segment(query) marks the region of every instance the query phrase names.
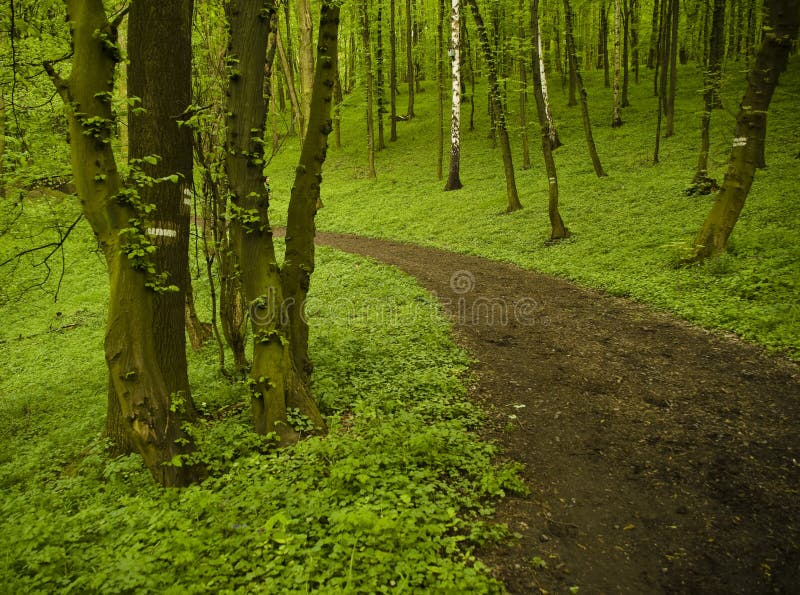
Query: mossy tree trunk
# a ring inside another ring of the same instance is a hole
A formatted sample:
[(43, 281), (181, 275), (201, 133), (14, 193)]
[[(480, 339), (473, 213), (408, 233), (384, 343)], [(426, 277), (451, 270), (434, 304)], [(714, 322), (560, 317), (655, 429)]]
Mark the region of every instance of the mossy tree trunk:
[(301, 106), (304, 122), (308, 122), (311, 102), (311, 90), (313, 83), (314, 62), (313, 41), (313, 29), (311, 13), (311, 0), (297, 0), (295, 8), (297, 17), (299, 38), (299, 65), (301, 89)]
[(291, 198), (286, 237), (287, 249), (283, 272), (278, 268), (268, 214), (269, 192), (264, 183), (263, 140), (266, 114), (262, 94), (266, 45), (275, 4), (272, 0), (257, 3), (233, 0), (226, 8), (230, 27), (229, 61), (236, 66), (230, 74), (226, 147), (226, 170), (231, 192), (232, 225), (239, 255), (242, 285), (248, 304), (254, 342), (250, 381), (255, 430), (260, 433), (276, 432), (284, 443), (294, 441), (298, 434), (289, 426), (287, 412), (295, 408), (310, 418), (318, 428), (324, 428), (324, 421), (310, 395), (308, 384), (311, 368), (307, 350), (307, 328), (302, 309), (313, 266), (313, 218), (317, 208), (327, 137), (332, 129), (330, 118), (336, 63), (339, 9), (325, 3), (321, 11), (317, 63), (312, 87), (310, 115)]
[(451, 142), (449, 172), (445, 190), (456, 190), (463, 187), (460, 178), (460, 117), (461, 95), (461, 46), (460, 33), (461, 27), (460, 0), (452, 0), (451, 9), (451, 75), (452, 80), (451, 95)]
[(766, 121), (761, 115), (766, 114), (780, 75), (786, 68), (790, 51), (797, 37), (800, 18), (797, 3), (793, 0), (767, 0), (765, 4), (768, 23), (762, 43), (747, 77), (747, 85), (737, 116), (733, 143), (728, 168), (722, 186), (708, 215), (694, 242), (694, 253), (691, 260), (698, 261), (723, 252), (743, 207), (754, 178), (760, 139), (764, 137)]
[(490, 102), (495, 125), (499, 136), (499, 140), (503, 161), (507, 195), (508, 202), (506, 212), (514, 212), (522, 208), (518, 195), (513, 164), (513, 160), (506, 123), (505, 109), (502, 103), (501, 94), (493, 50), (490, 44), (484, 23), (476, 0), (468, 0), (474, 19), (487, 69), (487, 75), (489, 86)]
[(565, 30), (567, 51), (569, 58), (570, 69), (573, 75), (580, 94), (583, 126), (590, 156), (595, 172), (598, 177), (603, 177), (607, 176), (601, 164), (594, 141), (588, 107), (588, 97), (578, 65), (578, 60), (573, 31), (573, 21), (574, 17), (569, 0), (563, 0), (565, 15)]
[(550, 235), (550, 240), (558, 240), (568, 237), (568, 231), (559, 212), (558, 203), (559, 199), (557, 173), (550, 136), (546, 106), (542, 90), (542, 84), (539, 66), (541, 58), (540, 53), (540, 35), (538, 13), (539, 0), (531, 0), (530, 11), (530, 22), (532, 36), (531, 53), (531, 66), (533, 77), (533, 91), (536, 103), (540, 129), (541, 143), (548, 180), (548, 212), (551, 226)]
[[(112, 390), (108, 392), (118, 401), (108, 409), (117, 413), (115, 420), (129, 444), (139, 451), (156, 481), (166, 486), (182, 486), (197, 480), (202, 470), (194, 467), (170, 465), (174, 457), (192, 451), (192, 444), (181, 427), (187, 416), (179, 400), (171, 396), (170, 386), (174, 381), (165, 377), (160, 365), (162, 353), (153, 331), (156, 316), (156, 293), (166, 290), (150, 257), (154, 246), (147, 232), (156, 228), (139, 196), (140, 184), (123, 185), (111, 146), (113, 116), (110, 99), (113, 91), (115, 67), (122, 57), (116, 44), (118, 20), (108, 22), (102, 0), (67, 0), (67, 8), (74, 51), (69, 79), (62, 79), (51, 63), (45, 66), (66, 106), (70, 132), (72, 169), (84, 215), (89, 222), (105, 255), (110, 277), (110, 299), (105, 338), (105, 352)], [(189, 30), (189, 23), (173, 23), (180, 31)], [(181, 44), (189, 40), (179, 36), (174, 41)]]
[[(305, 387), (312, 371), (312, 366), (308, 352), (308, 325), (303, 310), (315, 263), (314, 239), (315, 235), (314, 219), (322, 180), (322, 169), (327, 153), (327, 141), (331, 128), (330, 114), (333, 82), (338, 66), (338, 31), (341, 8), (333, 2), (324, 1), (321, 8), (319, 30), (317, 64), (313, 86), (311, 112), (308, 131), (301, 153), (290, 198), (287, 222), (285, 256), (281, 276), (291, 339), (290, 346), (294, 369), (298, 371)], [(299, 391), (289, 395), (288, 403), (312, 419), (317, 426), (324, 427), (324, 421), (307, 391)]]

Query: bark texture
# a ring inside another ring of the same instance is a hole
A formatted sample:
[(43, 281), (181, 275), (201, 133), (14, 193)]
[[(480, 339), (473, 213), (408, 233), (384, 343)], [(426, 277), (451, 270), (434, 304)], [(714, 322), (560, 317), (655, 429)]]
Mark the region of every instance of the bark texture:
[(451, 93), (452, 97), (451, 106), (451, 140), (449, 172), (445, 190), (456, 190), (463, 187), (460, 178), (460, 116), (461, 94), (461, 77), (460, 0), (451, 0), (451, 71), (452, 84)]

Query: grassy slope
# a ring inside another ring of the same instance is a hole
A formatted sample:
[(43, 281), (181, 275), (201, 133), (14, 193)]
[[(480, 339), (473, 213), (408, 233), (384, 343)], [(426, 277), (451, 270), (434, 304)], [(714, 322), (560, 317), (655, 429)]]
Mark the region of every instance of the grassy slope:
[[(396, 239), (489, 257), (564, 277), (669, 310), (705, 326), (730, 330), (800, 358), (800, 215), (796, 185), (800, 171), (797, 110), (800, 106), (800, 61), (793, 60), (770, 107), (767, 153), (768, 170), (759, 172), (744, 211), (732, 237), (729, 254), (708, 264), (676, 270), (675, 266), (709, 210), (713, 197), (689, 198), (683, 192), (691, 180), (697, 161), (701, 78), (695, 65), (680, 67), (675, 137), (662, 141), (661, 164), (652, 165), (655, 124), (655, 101), (652, 95), (652, 73), (644, 68), (640, 85), (631, 84), (631, 107), (623, 110), (624, 127), (614, 130), (610, 128), (612, 91), (602, 87), (601, 72), (586, 76), (595, 137), (608, 179), (595, 178), (583, 138), (579, 108), (566, 108), (566, 95), (555, 76), (551, 82), (553, 109), (564, 146), (556, 152), (562, 213), (574, 237), (556, 246), (547, 247), (546, 179), (537, 135), (531, 134), (532, 170), (522, 171), (518, 129), (514, 132), (517, 181), (525, 210), (505, 217), (505, 194), (499, 150), (492, 150), (486, 138), (485, 92), (478, 91), (475, 132), (467, 132), (469, 104), (462, 109), (462, 180), (465, 186), (461, 191), (445, 193), (435, 177), (435, 88), (431, 82), (418, 98), (417, 120), (399, 123), (399, 140), (377, 156), (377, 180), (365, 179), (365, 142), (363, 100), (358, 93), (345, 99), (343, 149), (330, 151), (323, 188), (325, 207), (317, 217), (321, 229)], [(732, 139), (734, 117), (744, 86), (743, 65), (733, 65), (725, 76), (723, 96), (727, 111), (713, 112), (710, 167), (712, 175), (722, 181)], [(294, 143), (291, 138), (270, 165), (278, 221), (291, 183)], [(509, 96), (509, 104), (516, 110), (516, 96)], [(397, 105), (405, 106), (403, 94)]]
[[(356, 257), (322, 249), (311, 303), (312, 353), (316, 363), (315, 390), (330, 418), (331, 434), (279, 451), (250, 431), (248, 412), (230, 415), (220, 423), (203, 423), (198, 435), (212, 476), (203, 486), (170, 491), (156, 489), (137, 455), (109, 462), (98, 439), (105, 411), (106, 370), (101, 350), (107, 292), (104, 266), (94, 253), (86, 224), (82, 224), (67, 246), (68, 266), (58, 302), (52, 302), (55, 277), (42, 288), (21, 295), (19, 289), (39, 279), (39, 271), (21, 265), (5, 283), (0, 302), (0, 455), (0, 589), (9, 592), (234, 592), (294, 593), (311, 591), (363, 593), (400, 591), (496, 592), (502, 589), (469, 554), (471, 545), (503, 531), (482, 521), (491, 511), (489, 500), (517, 485), (512, 468), (492, 467), (493, 447), (478, 441), (471, 432), (481, 417), (467, 401), (460, 377), (466, 366), (465, 354), (455, 346), (437, 304), (405, 275)], [(208, 412), (245, 400), (246, 388), (219, 379), (214, 348), (191, 354), (190, 371), (196, 401)], [(19, 226), (20, 237), (0, 236), (0, 255), (30, 244)], [(27, 231), (40, 231), (43, 205), (28, 201)], [(72, 214), (75, 204), (54, 202), (54, 210)]]

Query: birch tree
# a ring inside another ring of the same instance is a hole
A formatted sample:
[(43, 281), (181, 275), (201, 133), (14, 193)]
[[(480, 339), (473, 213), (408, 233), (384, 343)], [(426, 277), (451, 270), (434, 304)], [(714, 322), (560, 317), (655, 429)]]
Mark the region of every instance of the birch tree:
[(460, 178), (460, 115), (461, 93), (461, 59), (460, 22), (460, 0), (451, 0), (451, 13), (450, 52), (452, 85), (451, 90), (451, 142), (449, 172), (445, 190), (456, 190), (463, 187)]

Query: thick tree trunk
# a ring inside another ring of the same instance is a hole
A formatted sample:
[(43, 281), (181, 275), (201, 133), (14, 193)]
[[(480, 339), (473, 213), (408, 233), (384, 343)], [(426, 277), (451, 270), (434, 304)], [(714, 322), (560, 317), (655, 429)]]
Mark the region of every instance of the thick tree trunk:
[(397, 141), (397, 83), (398, 85), (397, 74), (396, 11), (395, 0), (390, 0), (390, 141)]
[(614, 128), (622, 126), (621, 109), (622, 103), (620, 82), (621, 70), (621, 50), (620, 46), (621, 20), (621, 11), (620, 2), (623, 0), (614, 0), (614, 66), (613, 89), (613, 103), (612, 126)]
[(574, 74), (575, 80), (580, 92), (583, 125), (588, 148), (595, 172), (598, 177), (604, 177), (607, 175), (603, 169), (594, 142), (588, 108), (588, 95), (584, 86), (577, 64), (577, 56), (573, 32), (573, 15), (569, 0), (563, 0), (565, 15), (565, 29), (567, 49), (570, 63), (570, 69)]
[(714, 0), (711, 30), (705, 74), (703, 95), (704, 101), (704, 109), (701, 121), (701, 145), (696, 172), (689, 190), (689, 194), (700, 194), (705, 195), (717, 190), (717, 182), (708, 175), (708, 159), (710, 140), (710, 124), (712, 111), (714, 107), (714, 98), (718, 96), (720, 83), (722, 54), (724, 42), (723, 34), (724, 30), (725, 0)]
[(780, 75), (786, 68), (790, 51), (797, 37), (800, 20), (796, 2), (792, 0), (765, 0), (769, 27), (747, 77), (748, 82), (737, 117), (732, 150), (725, 178), (712, 208), (694, 242), (695, 248), (692, 260), (697, 261), (723, 252), (741, 211), (754, 179), (759, 139), (763, 137), (766, 120), (759, 115), (766, 114)]
[[(182, 486), (197, 480), (202, 470), (194, 467), (170, 465), (176, 455), (188, 453), (193, 448), (181, 425), (193, 411), (184, 409), (182, 399), (172, 397), (160, 365), (166, 354), (154, 337), (155, 294), (166, 289), (150, 258), (153, 237), (173, 238), (178, 235), (146, 233), (158, 229), (170, 229), (148, 219), (136, 185), (123, 188), (111, 146), (113, 124), (111, 102), (115, 65), (122, 58), (116, 43), (118, 22), (108, 23), (101, 0), (68, 0), (67, 6), (74, 50), (71, 73), (68, 81), (60, 78), (51, 63), (44, 64), (66, 106), (70, 132), (72, 168), (84, 215), (91, 225), (106, 258), (110, 280), (110, 298), (105, 341), (105, 351), (111, 382), (109, 394), (118, 401), (110, 406), (112, 436), (122, 428), (129, 446), (136, 446), (155, 479), (164, 486)], [(191, 3), (176, 4), (178, 22), (170, 23), (179, 32), (172, 40), (180, 45), (176, 55), (186, 56)], [(169, 379), (174, 385), (179, 380)]]
[(413, 16), (411, 0), (406, 0), (406, 54), (407, 66), (408, 100), (407, 118), (411, 118), (415, 117), (414, 110), (414, 97), (415, 83), (414, 64), (412, 51), (413, 45), (412, 32)]
[[(179, 183), (161, 183), (139, 189), (140, 201), (156, 206), (152, 216), (152, 243), (158, 247), (151, 257), (158, 274), (166, 273), (165, 284), (177, 286), (177, 291), (155, 292), (153, 332), (158, 360), (169, 393), (180, 395), (186, 403), (187, 415), (192, 416), (195, 410), (190, 395), (186, 354), (185, 306), (189, 288), (189, 219), (191, 212), (191, 200), (192, 176), (192, 137), (190, 128), (179, 126), (179, 118), (191, 104), (191, 23), (193, 6), (191, 0), (177, 0), (167, 3), (156, 0), (137, 0), (131, 7), (128, 22), (128, 52), (127, 83), (129, 96), (138, 97), (143, 111), (129, 110), (128, 124), (129, 142), (129, 158), (132, 164), (150, 155), (158, 155), (158, 164), (142, 162), (140, 167), (144, 173), (158, 180), (178, 173)], [(153, 54), (170, 58), (162, 60), (153, 60)]]
[(368, 178), (376, 178), (375, 163), (375, 138), (374, 127), (373, 86), (371, 52), (371, 41), (370, 36), (368, 7), (367, 0), (363, 0), (360, 4), (360, 14), (362, 39), (364, 47), (363, 52), (365, 76), (366, 110), (367, 134), (368, 164)]
[(506, 125), (505, 113), (501, 101), (501, 94), (494, 57), (489, 41), (485, 26), (480, 14), (477, 0), (468, 0), (474, 19), (487, 67), (490, 92), (490, 103), (492, 104), (496, 127), (498, 132), (504, 167), (508, 203), (506, 211), (510, 213), (522, 208), (517, 191), (512, 155)]
[(548, 211), (551, 225), (550, 240), (556, 240), (565, 238), (569, 235), (558, 208), (558, 185), (556, 165), (553, 157), (546, 108), (542, 88), (539, 64), (541, 59), (540, 52), (540, 38), (538, 14), (539, 0), (532, 0), (530, 9), (531, 29), (533, 39), (531, 60), (533, 76), (533, 88), (540, 128), (541, 143), (548, 179)]
[[(236, 75), (231, 77), (228, 93), (225, 168), (230, 188), (231, 229), (238, 258), (243, 292), (247, 301), (253, 334), (253, 361), (250, 372), (250, 384), (254, 425), (258, 433), (276, 432), (282, 441), (290, 442), (297, 438), (287, 421), (287, 395), (299, 389), (289, 350), (290, 338), (281, 325), (282, 290), (268, 216), (269, 197), (262, 171), (265, 118), (263, 87), (267, 42), (270, 31), (271, 14), (275, 9), (274, 2), (249, 2), (242, 0), (232, 0), (226, 7), (230, 30), (228, 59), (236, 64)], [(286, 57), (279, 40), (279, 54)]]
[(451, 114), (451, 143), (449, 172), (445, 190), (456, 190), (463, 187), (460, 178), (460, 115), (461, 93), (461, 78), (460, 7), (460, 0), (451, 0), (452, 4), (451, 25), (451, 47), (452, 91)]

